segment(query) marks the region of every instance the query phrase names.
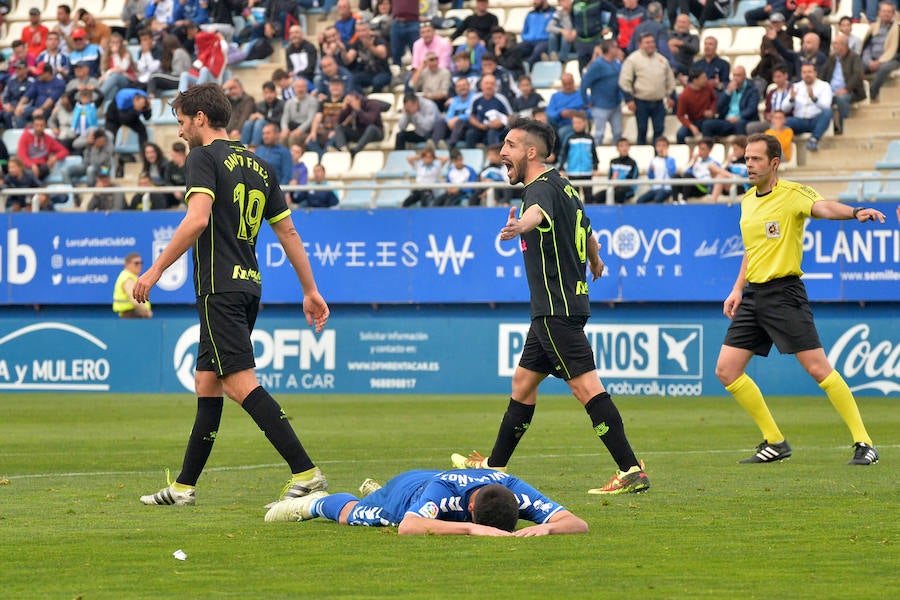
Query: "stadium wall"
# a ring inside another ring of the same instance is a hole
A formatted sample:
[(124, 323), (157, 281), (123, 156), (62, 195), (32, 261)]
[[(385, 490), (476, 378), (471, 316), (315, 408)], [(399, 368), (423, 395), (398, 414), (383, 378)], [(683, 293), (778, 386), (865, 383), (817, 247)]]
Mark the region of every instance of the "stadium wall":
[[(328, 330), (317, 336), (306, 327), (298, 308), (299, 285), (272, 233), (264, 227), (257, 246), (264, 279), (264, 303), (254, 339), (260, 377), (275, 392), (371, 393), (506, 393), (528, 323), (527, 288), (516, 242), (500, 242), (496, 235), (508, 209), (468, 208), (359, 211), (297, 211), (294, 216), (309, 251), (321, 291), (333, 308)], [(155, 317), (152, 321), (119, 321), (110, 310), (112, 287), (126, 253), (138, 250), (147, 260), (161, 253), (182, 215), (180, 213), (6, 214), (6, 234), (0, 238), (0, 391), (176, 392), (189, 390), (197, 339), (188, 260), (173, 265), (153, 293)], [(590, 206), (587, 210), (611, 273), (590, 286), (596, 310), (588, 328), (602, 378), (614, 393), (680, 396), (724, 393), (714, 374), (716, 356), (727, 325), (720, 308), (737, 274), (741, 255), (738, 206), (631, 206)], [(806, 232), (804, 271), (826, 352), (858, 393), (900, 395), (900, 230), (893, 221), (885, 225), (811, 221)], [(819, 390), (792, 359), (775, 357), (750, 363), (768, 394), (818, 394)], [(561, 382), (547, 382), (547, 391), (567, 391)], [(894, 213), (896, 205), (884, 204), (885, 212)]]
[[(528, 305), (454, 305), (333, 306), (328, 328), (317, 336), (307, 325), (297, 307), (265, 306), (253, 336), (259, 377), (265, 386), (275, 393), (358, 393), (509, 394), (509, 378), (518, 360), (528, 326)], [(119, 320), (105, 307), (5, 309), (0, 324), (0, 391), (66, 391), (123, 393), (191, 392), (198, 336), (196, 315), (190, 307), (162, 307), (153, 320)], [(613, 394), (684, 397), (725, 394), (714, 373), (715, 360), (728, 323), (718, 303), (597, 304), (586, 330), (594, 349), (601, 377)], [(900, 303), (817, 303), (814, 308), (825, 351), (857, 394), (900, 396)], [(772, 357), (752, 360), (750, 371), (767, 394), (817, 394), (821, 392), (791, 356), (780, 356), (774, 348)], [(541, 388), (548, 393), (567, 393), (565, 384), (553, 378)]]
[[(322, 294), (333, 304), (528, 302), (528, 292), (517, 241), (500, 242), (498, 233), (507, 218), (508, 208), (469, 208), (437, 209), (325, 210), (296, 211), (293, 216), (308, 250)], [(601, 255), (608, 267), (608, 276), (590, 288), (595, 301), (646, 302), (721, 301), (733, 285), (743, 251), (738, 224), (741, 211), (737, 205), (673, 206), (601, 206), (585, 209), (602, 246)], [(110, 301), (112, 285), (127, 253), (135, 251), (152, 261), (167, 244), (183, 213), (162, 211), (149, 213), (5, 214), (6, 234), (0, 238), (0, 305), (40, 304), (45, 305), (104, 304)], [(810, 221), (806, 231), (804, 267), (810, 298), (823, 301), (892, 301), (900, 298), (900, 231), (893, 216), (897, 203), (880, 203), (891, 218), (887, 224), (860, 224), (853, 221)], [(256, 245), (263, 278), (264, 303), (295, 304), (300, 294), (296, 277), (270, 228), (263, 227)], [(152, 295), (155, 305), (190, 303), (194, 299), (189, 260), (186, 256), (167, 271)]]

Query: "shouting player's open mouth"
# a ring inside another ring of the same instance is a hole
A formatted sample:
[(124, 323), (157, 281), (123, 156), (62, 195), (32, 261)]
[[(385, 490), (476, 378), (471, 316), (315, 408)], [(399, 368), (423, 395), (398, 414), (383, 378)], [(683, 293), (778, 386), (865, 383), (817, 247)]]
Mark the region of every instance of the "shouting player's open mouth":
[(516, 180), (515, 170), (515, 166), (513, 162), (507, 159), (501, 159), (501, 163), (506, 167), (508, 177), (511, 183), (515, 182)]

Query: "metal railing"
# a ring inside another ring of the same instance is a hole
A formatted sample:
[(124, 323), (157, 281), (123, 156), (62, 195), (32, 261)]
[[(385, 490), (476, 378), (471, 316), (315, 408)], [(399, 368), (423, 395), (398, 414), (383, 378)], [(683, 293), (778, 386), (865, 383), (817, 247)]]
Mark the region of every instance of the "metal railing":
[[(479, 189), (489, 189), (484, 206), (496, 206), (495, 196), (497, 190), (508, 190), (512, 187), (507, 184), (491, 182), (467, 182), (463, 184), (443, 182), (431, 184), (419, 184), (408, 179), (397, 179), (388, 181), (373, 181), (371, 186), (359, 186), (359, 180), (349, 180), (321, 185), (293, 185), (281, 186), (284, 192), (303, 191), (321, 191), (325, 189), (336, 192), (351, 190), (369, 189), (374, 192), (368, 206), (354, 206), (346, 209), (361, 208), (388, 208), (377, 204), (378, 191), (404, 189), (409, 191), (426, 189), (441, 190), (452, 188)], [(30, 203), (33, 212), (40, 211), (40, 201), (37, 195), (66, 196), (73, 194), (89, 197), (96, 193), (110, 194), (165, 193), (183, 192), (185, 188), (178, 186), (161, 186), (150, 188), (135, 186), (93, 187), (67, 187), (56, 184), (51, 188), (8, 188), (0, 190), (0, 212), (6, 212), (6, 196), (32, 196)], [(657, 185), (686, 186), (697, 184), (709, 186), (719, 183), (730, 186), (730, 190), (717, 200), (719, 204), (732, 204), (741, 200), (735, 184), (749, 184), (746, 178), (697, 179), (678, 178), (674, 179), (656, 179), (612, 180), (605, 178), (595, 178), (588, 180), (577, 180), (572, 184), (578, 187), (606, 187), (606, 204), (614, 205), (614, 188), (621, 186), (628, 187)], [(859, 183), (856, 190), (856, 202), (876, 202), (880, 200), (900, 200), (900, 185), (897, 190), (896, 198), (880, 198), (866, 193), (865, 183), (874, 181), (887, 182), (900, 182), (900, 174), (885, 174), (816, 176), (807, 176), (790, 180), (808, 184), (842, 182)], [(145, 201), (141, 210), (151, 211), (149, 202)], [(76, 208), (60, 212), (77, 212), (83, 209)]]

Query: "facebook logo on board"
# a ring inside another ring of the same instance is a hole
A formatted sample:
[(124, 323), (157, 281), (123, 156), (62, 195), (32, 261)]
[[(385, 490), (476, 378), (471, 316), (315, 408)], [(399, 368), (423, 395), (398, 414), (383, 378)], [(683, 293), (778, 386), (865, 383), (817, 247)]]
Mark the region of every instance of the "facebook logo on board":
[[(703, 377), (703, 326), (695, 324), (680, 325), (636, 324), (624, 325), (600, 323), (586, 325), (585, 332), (594, 351), (598, 372), (601, 378), (628, 378), (697, 379)], [(516, 366), (526, 339), (528, 324), (500, 324), (498, 346), (498, 376), (511, 376)]]

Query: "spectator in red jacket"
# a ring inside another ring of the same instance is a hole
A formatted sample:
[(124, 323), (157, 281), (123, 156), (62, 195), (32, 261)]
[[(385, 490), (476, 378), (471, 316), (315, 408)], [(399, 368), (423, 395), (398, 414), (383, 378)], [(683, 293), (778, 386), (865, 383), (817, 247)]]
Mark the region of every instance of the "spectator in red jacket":
[(46, 179), (57, 162), (66, 158), (68, 151), (61, 143), (51, 136), (46, 134), (46, 118), (42, 111), (36, 111), (32, 117), (32, 128), (24, 131), (19, 140), (17, 153), (26, 168), (30, 169), (36, 178), (42, 182)]

